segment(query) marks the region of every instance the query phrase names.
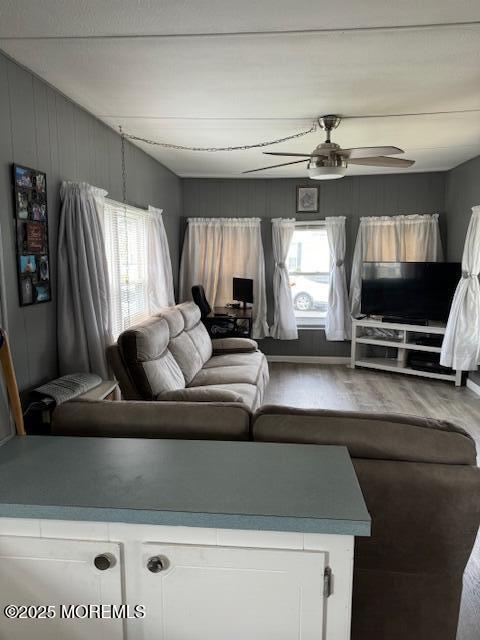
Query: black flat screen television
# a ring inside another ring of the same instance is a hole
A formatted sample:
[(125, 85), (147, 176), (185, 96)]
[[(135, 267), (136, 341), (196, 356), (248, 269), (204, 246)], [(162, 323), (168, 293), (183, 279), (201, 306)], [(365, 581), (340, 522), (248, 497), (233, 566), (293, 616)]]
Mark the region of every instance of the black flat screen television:
[(233, 299), (238, 302), (242, 302), (245, 308), (246, 303), (253, 303), (253, 281), (252, 279), (233, 277)]
[(425, 262), (364, 262), (362, 275), (361, 314), (417, 320), (447, 321), (455, 290), (461, 276), (461, 263)]

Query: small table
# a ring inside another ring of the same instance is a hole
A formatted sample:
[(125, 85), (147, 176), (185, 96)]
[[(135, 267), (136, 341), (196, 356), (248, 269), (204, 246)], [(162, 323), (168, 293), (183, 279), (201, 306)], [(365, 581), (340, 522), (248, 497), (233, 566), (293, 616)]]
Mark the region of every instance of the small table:
[(103, 380), (99, 385), (80, 395), (75, 398), (75, 400), (103, 400), (105, 399), (110, 400), (114, 400), (114, 393), (116, 389), (118, 384), (116, 380)]
[[(39, 407), (36, 411), (32, 411), (27, 420), (27, 433), (30, 435), (50, 435), (51, 417), (56, 405), (52, 399), (52, 404), (47, 406)], [(115, 400), (115, 391), (118, 385), (117, 380), (103, 380), (100, 384), (72, 399), (73, 400)]]
[[(252, 328), (252, 309), (250, 308), (215, 307), (213, 312), (208, 316), (211, 320), (217, 318), (220, 320), (222, 316), (229, 316), (227, 317), (234, 322), (234, 329), (231, 335), (251, 338)], [(246, 322), (246, 330), (241, 329), (241, 323)]]

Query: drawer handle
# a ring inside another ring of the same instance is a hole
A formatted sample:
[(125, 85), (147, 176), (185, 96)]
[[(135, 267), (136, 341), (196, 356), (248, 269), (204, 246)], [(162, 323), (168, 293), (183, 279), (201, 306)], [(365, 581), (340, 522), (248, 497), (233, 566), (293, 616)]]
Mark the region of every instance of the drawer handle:
[(148, 559), (146, 566), (148, 570), (153, 573), (158, 573), (164, 570), (168, 567), (168, 561), (166, 557), (160, 556), (153, 556)]
[(115, 557), (108, 553), (107, 553), (97, 555), (94, 559), (94, 565), (98, 570), (103, 571), (112, 568), (116, 563)]

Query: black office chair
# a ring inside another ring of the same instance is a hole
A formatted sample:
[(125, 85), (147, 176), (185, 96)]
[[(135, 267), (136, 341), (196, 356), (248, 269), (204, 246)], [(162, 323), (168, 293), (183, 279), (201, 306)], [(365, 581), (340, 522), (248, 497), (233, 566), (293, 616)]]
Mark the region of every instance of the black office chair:
[(206, 297), (203, 285), (194, 285), (191, 290), (193, 300), (201, 310), (201, 318), (211, 338), (226, 337), (230, 337), (236, 335), (235, 330), (235, 321), (227, 316), (211, 316), (211, 307)]
[(200, 309), (202, 320), (210, 314), (212, 310), (206, 298), (204, 287), (201, 285), (193, 285), (191, 291), (193, 300)]

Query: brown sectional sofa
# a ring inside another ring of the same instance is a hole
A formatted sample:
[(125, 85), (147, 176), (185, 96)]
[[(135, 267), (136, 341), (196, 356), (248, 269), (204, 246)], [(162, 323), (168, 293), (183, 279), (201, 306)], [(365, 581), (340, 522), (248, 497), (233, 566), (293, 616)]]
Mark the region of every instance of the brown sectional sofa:
[(251, 412), (260, 406), (269, 377), (267, 359), (258, 349), (255, 341), (241, 338), (211, 340), (201, 320), (200, 310), (194, 303), (188, 302), (166, 309), (161, 313), (125, 331), (119, 336), (118, 343), (107, 350), (109, 361), (119, 382), (123, 398), (127, 400), (144, 400), (166, 402), (176, 402), (243, 403)]
[(455, 640), (462, 589), (462, 576), (474, 544), (480, 522), (480, 470), (476, 465), (476, 445), (467, 433), (447, 422), (410, 416), (296, 409), (281, 407), (264, 407), (254, 416), (252, 438), (257, 441), (343, 445), (348, 447), (372, 520), (372, 538), (356, 538), (353, 598), (352, 640)]

